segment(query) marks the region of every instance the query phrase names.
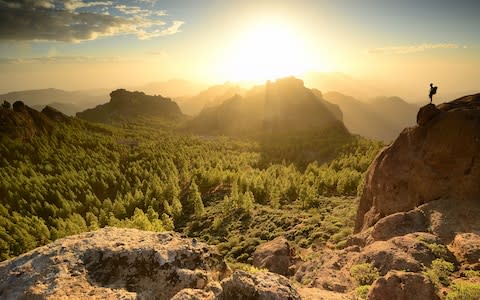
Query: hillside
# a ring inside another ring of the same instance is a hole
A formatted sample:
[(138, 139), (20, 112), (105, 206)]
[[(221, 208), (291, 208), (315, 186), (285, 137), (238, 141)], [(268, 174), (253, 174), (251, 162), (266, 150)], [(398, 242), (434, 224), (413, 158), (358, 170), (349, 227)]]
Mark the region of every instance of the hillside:
[(183, 114), (177, 104), (170, 99), (159, 96), (149, 96), (142, 92), (131, 92), (123, 89), (119, 89), (110, 93), (110, 101), (106, 103), (76, 114), (78, 118), (94, 122), (107, 123), (126, 121), (131, 121), (141, 117), (153, 117), (169, 121), (175, 121), (183, 118)]
[(67, 115), (73, 116), (77, 112), (93, 107), (105, 101), (106, 97), (108, 96), (108, 92), (102, 90), (82, 91), (66, 91), (58, 89), (49, 88), (49, 89), (32, 90), (18, 91), (0, 95), (0, 100), (6, 100), (12, 103), (16, 101), (21, 101), (31, 107), (40, 111), (47, 105), (56, 109)]
[(69, 122), (70, 118), (62, 113), (51, 107), (47, 106), (40, 112), (31, 108), (20, 101), (14, 102), (11, 108), (0, 108), (0, 138), (7, 136), (12, 138), (29, 139), (36, 135), (40, 135), (51, 131), (57, 122)]
[(336, 92), (328, 92), (323, 95), (326, 100), (339, 106), (343, 114), (343, 120), (346, 126), (352, 133), (382, 141), (389, 142), (395, 138), (405, 127), (413, 126), (415, 123), (415, 117), (418, 106), (410, 104), (397, 97), (378, 97), (368, 102), (361, 101), (353, 97)]

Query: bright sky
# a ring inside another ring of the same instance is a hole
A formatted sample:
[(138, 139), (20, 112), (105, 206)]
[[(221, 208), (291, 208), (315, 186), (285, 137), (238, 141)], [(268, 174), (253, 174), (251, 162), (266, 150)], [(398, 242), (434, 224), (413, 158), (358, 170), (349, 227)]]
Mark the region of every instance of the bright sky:
[(478, 90), (480, 86), (480, 0), (401, 0), (244, 0), (240, 1), (216, 0), (92, 0), (0, 0), (0, 93), (14, 90), (52, 87), (72, 90), (136, 85), (175, 78), (212, 83), (241, 80), (261, 81), (285, 75), (299, 75), (307, 71), (343, 72), (358, 78), (383, 80), (403, 86), (423, 86), (430, 81), (461, 90)]

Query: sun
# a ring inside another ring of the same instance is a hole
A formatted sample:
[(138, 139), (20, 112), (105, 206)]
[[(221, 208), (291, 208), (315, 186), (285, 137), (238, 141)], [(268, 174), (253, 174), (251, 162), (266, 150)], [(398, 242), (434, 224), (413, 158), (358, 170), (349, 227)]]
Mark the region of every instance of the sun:
[(309, 70), (312, 66), (313, 62), (312, 55), (308, 53), (307, 43), (293, 27), (277, 22), (263, 22), (253, 26), (238, 36), (227, 53), (225, 61), (223, 65), (224, 69), (223, 76), (229, 80), (237, 81), (244, 80), (260, 82), (281, 77), (298, 75)]

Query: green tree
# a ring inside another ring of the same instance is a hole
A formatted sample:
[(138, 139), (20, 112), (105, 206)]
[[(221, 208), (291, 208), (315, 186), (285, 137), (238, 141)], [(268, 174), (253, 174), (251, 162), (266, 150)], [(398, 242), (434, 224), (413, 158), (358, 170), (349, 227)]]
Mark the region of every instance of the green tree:
[(193, 213), (198, 216), (203, 214), (204, 212), (204, 205), (199, 191), (196, 182), (192, 178), (192, 181), (189, 187), (187, 197), (189, 205), (191, 205), (193, 209)]

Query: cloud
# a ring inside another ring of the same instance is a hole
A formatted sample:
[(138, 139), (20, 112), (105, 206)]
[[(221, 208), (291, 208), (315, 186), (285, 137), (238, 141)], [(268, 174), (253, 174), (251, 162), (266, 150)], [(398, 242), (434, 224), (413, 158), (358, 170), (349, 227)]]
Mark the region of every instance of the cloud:
[(60, 64), (91, 63), (110, 63), (115, 62), (115, 63), (120, 61), (120, 57), (101, 57), (79, 56), (52, 56), (47, 56), (40, 57), (20, 58), (0, 58), (0, 65), (15, 64), (47, 64), (45, 63), (54, 64)]
[(96, 39), (100, 37), (131, 34), (136, 36), (140, 39), (147, 39), (179, 33), (180, 28), (184, 22), (179, 20), (167, 20), (162, 19), (167, 15), (165, 11), (154, 7), (142, 7), (144, 1), (118, 1), (56, 0), (0, 0), (0, 40), (23, 41), (51, 41), (78, 42)]
[(433, 49), (457, 49), (461, 47), (457, 44), (449, 43), (443, 43), (433, 44), (425, 43), (423, 44), (403, 46), (396, 46), (390, 47), (374, 48), (368, 49), (368, 53), (373, 54), (406, 54), (422, 52)]

